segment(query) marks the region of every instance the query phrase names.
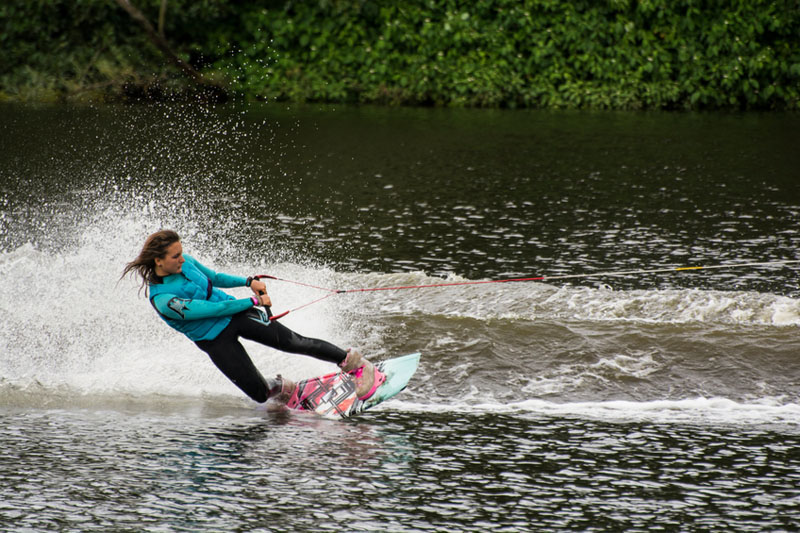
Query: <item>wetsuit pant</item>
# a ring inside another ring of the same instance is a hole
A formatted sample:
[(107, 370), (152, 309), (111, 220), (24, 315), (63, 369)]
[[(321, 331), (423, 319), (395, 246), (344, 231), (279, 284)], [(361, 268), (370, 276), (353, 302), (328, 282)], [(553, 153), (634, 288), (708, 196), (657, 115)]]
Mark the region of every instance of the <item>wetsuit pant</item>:
[(259, 311), (252, 309), (233, 316), (231, 322), (216, 338), (209, 340), (197, 341), (196, 345), (209, 355), (214, 364), (235, 384), (252, 399), (260, 403), (266, 402), (270, 395), (268, 383), (259, 372), (239, 340), (239, 336), (286, 352), (306, 355), (337, 364), (341, 363), (346, 357), (345, 351), (326, 341), (304, 337), (275, 321), (267, 322)]

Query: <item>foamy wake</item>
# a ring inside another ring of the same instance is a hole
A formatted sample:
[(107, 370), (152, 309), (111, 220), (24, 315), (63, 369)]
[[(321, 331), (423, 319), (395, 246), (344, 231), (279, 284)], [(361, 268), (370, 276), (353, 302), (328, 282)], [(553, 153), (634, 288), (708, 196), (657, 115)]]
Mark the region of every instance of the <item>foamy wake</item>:
[[(526, 283), (461, 285), (381, 292), (360, 296), (361, 300), (370, 302), (370, 312), (377, 309), (384, 313), (413, 313), (482, 319), (533, 320), (551, 319), (591, 321), (624, 321), (671, 324), (689, 324), (696, 323), (768, 326), (800, 326), (800, 299), (767, 293), (689, 289), (641, 290), (625, 290), (617, 291), (601, 288), (550, 285), (538, 282)], [(470, 282), (460, 277), (445, 279), (429, 277), (422, 273), (353, 276), (349, 283), (378, 287)]]
[(575, 417), (623, 423), (631, 422), (678, 423), (749, 425), (763, 425), (776, 424), (800, 431), (800, 403), (781, 403), (780, 399), (768, 398), (756, 400), (750, 403), (742, 403), (724, 398), (705, 398), (699, 397), (679, 400), (659, 400), (640, 402), (628, 401), (576, 402), (557, 403), (534, 399), (505, 404), (492, 402), (474, 403), (461, 402), (441, 403), (407, 402), (400, 399), (392, 400), (375, 408), (395, 410), (401, 412), (448, 413), (561, 417)]

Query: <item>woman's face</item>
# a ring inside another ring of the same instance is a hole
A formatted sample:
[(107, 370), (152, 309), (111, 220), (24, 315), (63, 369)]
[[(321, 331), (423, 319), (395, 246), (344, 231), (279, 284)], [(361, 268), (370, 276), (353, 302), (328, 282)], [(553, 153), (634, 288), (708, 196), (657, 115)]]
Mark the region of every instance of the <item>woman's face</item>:
[(162, 277), (182, 272), (182, 265), (185, 261), (182, 254), (182, 245), (180, 241), (177, 241), (168, 247), (164, 256), (160, 258), (155, 258), (155, 272), (157, 275)]

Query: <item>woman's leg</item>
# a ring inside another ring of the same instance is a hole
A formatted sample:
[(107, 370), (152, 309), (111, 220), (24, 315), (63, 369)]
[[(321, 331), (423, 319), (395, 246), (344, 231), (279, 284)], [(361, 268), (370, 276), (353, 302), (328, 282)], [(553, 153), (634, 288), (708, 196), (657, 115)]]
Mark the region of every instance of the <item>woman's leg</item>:
[(265, 380), (255, 367), (238, 338), (242, 337), (286, 352), (307, 355), (333, 363), (347, 371), (354, 372), (363, 365), (366, 372), (356, 372), (357, 393), (361, 399), (368, 398), (385, 378), (372, 364), (356, 352), (352, 350), (346, 369), (344, 364), (349, 353), (326, 341), (302, 336), (275, 321), (266, 321), (264, 316), (255, 309), (232, 316), (231, 322), (216, 339), (205, 341), (196, 341), (197, 345), (210, 356), (215, 365), (234, 383), (249, 396), (257, 402), (264, 402), (272, 395), (285, 392), (284, 388), (294, 386), (282, 378)]
[(347, 352), (329, 342), (323, 340), (305, 337), (291, 330), (277, 321), (266, 322), (258, 311), (252, 310), (235, 316), (233, 320), (236, 324), (237, 333), (242, 337), (286, 352), (306, 355), (339, 365), (346, 359)]
[[(243, 337), (287, 352), (307, 355), (337, 364), (344, 372), (353, 373), (356, 384), (356, 391), (359, 398), (364, 399), (370, 397), (386, 378), (373, 364), (354, 350), (347, 352), (326, 341), (304, 337), (275, 321), (267, 322), (265, 315), (254, 309), (233, 318), (239, 323), (238, 332)], [(246, 320), (239, 320), (243, 316), (247, 316)]]
[(260, 403), (266, 402), (270, 395), (270, 389), (274, 387), (275, 383), (269, 383), (263, 377), (255, 366), (244, 348), (238, 340), (238, 336), (233, 322), (218, 336), (212, 340), (197, 341), (196, 345), (210, 356), (211, 360), (219, 370), (252, 399)]

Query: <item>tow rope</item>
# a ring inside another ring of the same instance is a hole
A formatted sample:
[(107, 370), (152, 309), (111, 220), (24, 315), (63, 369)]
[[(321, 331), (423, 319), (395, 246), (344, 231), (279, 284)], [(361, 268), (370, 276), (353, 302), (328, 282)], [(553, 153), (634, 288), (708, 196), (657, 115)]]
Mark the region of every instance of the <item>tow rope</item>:
[(283, 282), (327, 292), (326, 295), (294, 308), (272, 316), (270, 320), (277, 320), (291, 313), (320, 302), (334, 295), (364, 292), (391, 291), (472, 285), (560, 280), (599, 277), (609, 277), (631, 275), (661, 273), (670, 273), (705, 270), (730, 269), (749, 267), (770, 267), (795, 263), (800, 263), (800, 260), (785, 260), (781, 261), (740, 263), (733, 264), (679, 267), (620, 271), (610, 271), (591, 273), (513, 278), (488, 280), (445, 282), (428, 284), (344, 289), (333, 289), (264, 274), (253, 276), (253, 279), (266, 279)]

